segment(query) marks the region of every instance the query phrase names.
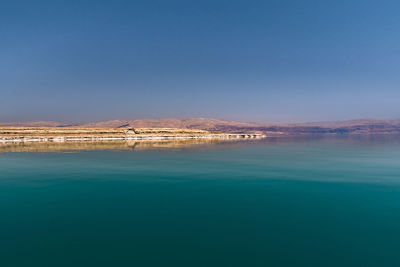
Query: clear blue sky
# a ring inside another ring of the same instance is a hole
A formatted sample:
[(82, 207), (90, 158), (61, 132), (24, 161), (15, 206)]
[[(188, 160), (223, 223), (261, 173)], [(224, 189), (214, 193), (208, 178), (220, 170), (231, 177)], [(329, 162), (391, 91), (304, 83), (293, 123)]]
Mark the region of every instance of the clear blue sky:
[(358, 118), (400, 118), (400, 1), (357, 1), (291, 0), (261, 1), (217, 0), (179, 1), (169, 0), (117, 1), (84, 0), (56, 1), (35, 1), (3, 0), (0, 9), (0, 121), (52, 120), (70, 122), (117, 119), (180, 117), (213, 117), (236, 120), (263, 122), (292, 122), (353, 119)]

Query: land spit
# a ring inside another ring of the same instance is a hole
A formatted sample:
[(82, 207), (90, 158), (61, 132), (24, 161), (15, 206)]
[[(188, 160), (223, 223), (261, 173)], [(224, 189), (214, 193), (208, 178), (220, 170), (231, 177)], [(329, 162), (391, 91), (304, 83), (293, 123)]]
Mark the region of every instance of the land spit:
[(114, 140), (158, 140), (181, 139), (230, 139), (253, 138), (262, 138), (266, 136), (259, 134), (246, 134), (228, 133), (212, 132), (203, 130), (185, 129), (161, 128), (89, 128), (67, 127), (0, 127), (0, 142), (42, 142), (49, 141), (54, 142), (77, 141), (91, 141)]

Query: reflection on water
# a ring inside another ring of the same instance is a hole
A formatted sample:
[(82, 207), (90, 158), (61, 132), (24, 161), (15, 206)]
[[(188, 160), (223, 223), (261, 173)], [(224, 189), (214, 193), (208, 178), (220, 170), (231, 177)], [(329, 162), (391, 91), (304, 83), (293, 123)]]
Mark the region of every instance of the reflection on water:
[(206, 150), (225, 149), (244, 146), (267, 146), (271, 147), (278, 146), (297, 145), (306, 144), (304, 145), (317, 144), (335, 146), (383, 146), (387, 145), (394, 146), (400, 146), (400, 136), (396, 135), (361, 135), (357, 136), (353, 135), (341, 136), (315, 135), (309, 135), (305, 136), (291, 136), (269, 137), (265, 139), (212, 139), (158, 140), (141, 140), (97, 141), (78, 141), (56, 142), (20, 142), (0, 143), (0, 153), (17, 152), (67, 152), (91, 150), (113, 150), (136, 151), (157, 151), (170, 150), (174, 151), (193, 150)]
[(202, 139), (191, 139), (189, 140), (170, 140), (132, 141), (133, 140), (125, 141), (87, 141), (65, 142), (27, 142), (5, 143), (0, 143), (0, 153), (15, 152), (66, 152), (71, 151), (94, 150), (125, 150), (134, 151), (157, 150), (172, 150), (195, 149), (206, 149), (212, 147), (216, 144), (221, 143), (225, 144), (229, 143), (234, 144), (235, 140)]

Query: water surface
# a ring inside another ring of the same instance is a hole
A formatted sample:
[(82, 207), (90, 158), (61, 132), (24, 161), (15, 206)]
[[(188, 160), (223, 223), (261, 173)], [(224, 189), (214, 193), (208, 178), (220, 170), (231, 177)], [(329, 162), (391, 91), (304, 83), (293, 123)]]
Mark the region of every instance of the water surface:
[(122, 144), (94, 145), (71, 144), (67, 147), (55, 147), (48, 144), (0, 146), (0, 262), (0, 266), (400, 266), (400, 138), (392, 136), (380, 137), (344, 137), (274, 138), (258, 141), (191, 143)]

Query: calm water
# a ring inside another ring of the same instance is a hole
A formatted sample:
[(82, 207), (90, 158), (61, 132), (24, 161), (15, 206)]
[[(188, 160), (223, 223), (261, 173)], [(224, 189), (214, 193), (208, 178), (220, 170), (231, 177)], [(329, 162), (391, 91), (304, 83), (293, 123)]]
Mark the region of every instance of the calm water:
[(400, 266), (400, 137), (340, 137), (334, 138), (305, 138), (199, 144), (187, 146), (161, 146), (136, 149), (131, 146), (84, 151), (39, 153), (25, 152), (0, 154), (0, 266), (246, 266)]

